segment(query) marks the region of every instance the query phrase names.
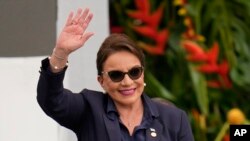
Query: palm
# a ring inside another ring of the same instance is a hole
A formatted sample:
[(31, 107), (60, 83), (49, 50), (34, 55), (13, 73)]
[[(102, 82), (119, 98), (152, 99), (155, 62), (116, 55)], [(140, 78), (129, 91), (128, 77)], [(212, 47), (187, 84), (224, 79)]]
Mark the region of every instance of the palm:
[(65, 26), (60, 34), (58, 39), (57, 42), (57, 47), (62, 49), (66, 51), (69, 54), (74, 51), (83, 46), (86, 41), (94, 34), (90, 32), (85, 32), (86, 29), (93, 16), (89, 11), (90, 10), (86, 9), (82, 12), (82, 9), (79, 9), (77, 12), (76, 16), (73, 18), (73, 14), (72, 12), (70, 13)]

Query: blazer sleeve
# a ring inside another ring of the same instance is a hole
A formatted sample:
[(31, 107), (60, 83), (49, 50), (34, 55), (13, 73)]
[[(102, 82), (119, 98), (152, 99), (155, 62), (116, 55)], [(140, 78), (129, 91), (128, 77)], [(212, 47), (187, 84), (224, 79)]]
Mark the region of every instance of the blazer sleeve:
[(63, 71), (58, 73), (52, 73), (49, 69), (49, 61), (47, 57), (46, 59), (42, 60), (42, 64), (40, 72), (40, 76), (38, 81), (37, 90), (37, 99), (38, 103), (44, 112), (49, 116), (55, 120), (61, 125), (74, 131), (77, 130), (79, 121), (81, 117), (84, 113), (86, 106), (85, 102), (81, 94), (75, 94), (68, 90), (64, 88), (63, 83), (63, 81), (67, 67), (65, 67)]

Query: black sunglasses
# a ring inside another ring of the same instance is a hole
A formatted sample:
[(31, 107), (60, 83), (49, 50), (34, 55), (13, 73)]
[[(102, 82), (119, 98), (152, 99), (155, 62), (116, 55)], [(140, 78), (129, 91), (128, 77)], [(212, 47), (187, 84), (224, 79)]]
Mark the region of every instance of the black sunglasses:
[(143, 67), (139, 66), (141, 67), (135, 67), (131, 68), (128, 72), (124, 72), (116, 70), (111, 71), (107, 72), (101, 72), (103, 73), (107, 73), (110, 78), (113, 82), (119, 82), (123, 80), (125, 76), (125, 74), (129, 74), (128, 75), (132, 80), (136, 80), (136, 79), (140, 78), (140, 75), (141, 77), (143, 71)]

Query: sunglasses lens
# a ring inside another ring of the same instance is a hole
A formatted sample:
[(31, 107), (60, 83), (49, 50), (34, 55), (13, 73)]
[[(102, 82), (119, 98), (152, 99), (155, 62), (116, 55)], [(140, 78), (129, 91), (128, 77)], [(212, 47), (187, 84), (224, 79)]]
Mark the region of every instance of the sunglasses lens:
[(128, 73), (129, 77), (134, 80), (139, 78), (141, 75), (143, 70), (142, 67), (134, 67), (136, 68), (132, 68)]
[(121, 81), (124, 77), (125, 74), (123, 72), (119, 71), (111, 71), (109, 72), (108, 73), (108, 74), (111, 80), (115, 82), (117, 82)]
[(140, 78), (141, 75), (143, 71), (143, 68), (141, 67), (135, 67), (131, 69), (127, 72), (118, 71), (116, 70), (108, 72), (108, 74), (110, 78), (113, 82), (119, 82), (123, 80), (125, 75), (125, 74), (129, 74), (128, 75), (132, 80), (136, 80), (136, 79)]

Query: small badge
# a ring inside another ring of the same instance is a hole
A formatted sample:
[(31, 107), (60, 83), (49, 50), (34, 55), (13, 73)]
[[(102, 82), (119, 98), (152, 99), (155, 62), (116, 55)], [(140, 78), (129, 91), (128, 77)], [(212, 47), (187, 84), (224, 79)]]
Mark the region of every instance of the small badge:
[(151, 134), (152, 137), (156, 137), (157, 135), (156, 130), (154, 128), (150, 128)]
[(157, 136), (156, 132), (151, 132), (151, 136), (154, 137), (156, 137)]
[(153, 132), (157, 131), (153, 128), (150, 128), (151, 133), (152, 132)]

